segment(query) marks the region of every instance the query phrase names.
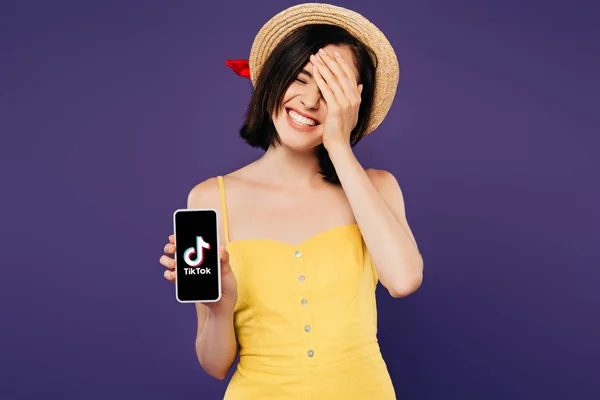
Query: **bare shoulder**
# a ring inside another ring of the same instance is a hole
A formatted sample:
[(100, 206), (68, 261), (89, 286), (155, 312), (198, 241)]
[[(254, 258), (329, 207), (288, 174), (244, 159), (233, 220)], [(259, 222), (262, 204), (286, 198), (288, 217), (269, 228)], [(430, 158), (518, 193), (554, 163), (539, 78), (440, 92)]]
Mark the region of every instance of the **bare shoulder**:
[(226, 222), (224, 219), (224, 211), (221, 207), (221, 198), (218, 177), (212, 177), (197, 184), (190, 190), (187, 201), (187, 209), (212, 209), (217, 210), (219, 222), (219, 239), (221, 243), (225, 243), (226, 241), (224, 226)]
[(219, 206), (220, 202), (219, 184), (217, 177), (212, 177), (195, 185), (190, 191), (188, 195), (187, 204), (187, 208), (215, 208)]
[[(216, 176), (207, 179), (195, 185), (188, 194), (188, 208), (219, 208), (221, 204), (220, 188), (218, 179)], [(240, 189), (244, 189), (253, 185), (248, 185), (248, 182), (252, 182), (252, 163), (239, 169), (223, 175), (224, 185), (228, 194), (228, 200), (232, 197), (231, 194), (236, 194)]]
[(399, 185), (397, 180), (391, 172), (382, 169), (366, 168), (365, 171), (369, 177), (374, 186), (379, 190), (384, 190), (384, 191), (396, 189), (397, 190), (399, 189)]

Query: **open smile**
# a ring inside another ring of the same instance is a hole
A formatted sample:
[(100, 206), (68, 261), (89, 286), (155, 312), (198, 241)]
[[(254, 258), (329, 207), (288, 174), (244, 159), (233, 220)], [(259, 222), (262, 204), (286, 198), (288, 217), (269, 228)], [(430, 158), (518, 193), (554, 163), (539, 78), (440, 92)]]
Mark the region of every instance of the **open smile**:
[(301, 114), (294, 110), (289, 108), (285, 108), (286, 113), (286, 117), (289, 123), (294, 129), (302, 131), (313, 131), (321, 123), (314, 119), (309, 118)]

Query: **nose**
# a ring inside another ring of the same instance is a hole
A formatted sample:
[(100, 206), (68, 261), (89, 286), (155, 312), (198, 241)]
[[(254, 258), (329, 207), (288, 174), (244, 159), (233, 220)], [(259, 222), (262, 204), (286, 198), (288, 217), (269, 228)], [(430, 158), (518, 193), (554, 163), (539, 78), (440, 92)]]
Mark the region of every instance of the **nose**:
[(321, 95), (320, 91), (316, 85), (313, 87), (307, 87), (300, 99), (300, 102), (308, 109), (318, 109), (320, 103)]

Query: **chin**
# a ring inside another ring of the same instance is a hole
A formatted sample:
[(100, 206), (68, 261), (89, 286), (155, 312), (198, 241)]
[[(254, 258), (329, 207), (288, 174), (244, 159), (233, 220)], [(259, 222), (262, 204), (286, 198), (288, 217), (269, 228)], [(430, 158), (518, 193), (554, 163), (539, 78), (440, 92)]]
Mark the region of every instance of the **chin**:
[(313, 150), (323, 142), (320, 138), (309, 138), (303, 137), (297, 133), (284, 130), (280, 131), (277, 131), (282, 145), (286, 147), (295, 151), (302, 152), (308, 152)]

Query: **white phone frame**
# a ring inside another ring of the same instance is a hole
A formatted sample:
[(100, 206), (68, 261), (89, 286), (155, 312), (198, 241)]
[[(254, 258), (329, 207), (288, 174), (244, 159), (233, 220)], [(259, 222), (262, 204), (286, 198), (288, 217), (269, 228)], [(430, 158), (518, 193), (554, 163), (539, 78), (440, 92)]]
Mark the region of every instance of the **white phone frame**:
[(173, 212), (173, 226), (174, 240), (176, 248), (174, 255), (174, 258), (176, 262), (175, 268), (176, 278), (175, 284), (176, 294), (176, 298), (179, 303), (187, 304), (188, 303), (213, 303), (218, 302), (221, 298), (221, 294), (222, 290), (221, 285), (221, 271), (220, 254), (217, 254), (218, 296), (216, 300), (193, 300), (183, 301), (179, 299), (177, 279), (177, 240), (176, 217), (177, 213), (200, 211), (211, 211), (215, 213), (216, 228), (217, 232), (216, 236), (217, 246), (217, 253), (219, 253), (220, 246), (219, 223), (219, 212), (215, 209), (209, 208), (205, 209), (197, 208), (188, 208), (184, 209), (178, 209)]

